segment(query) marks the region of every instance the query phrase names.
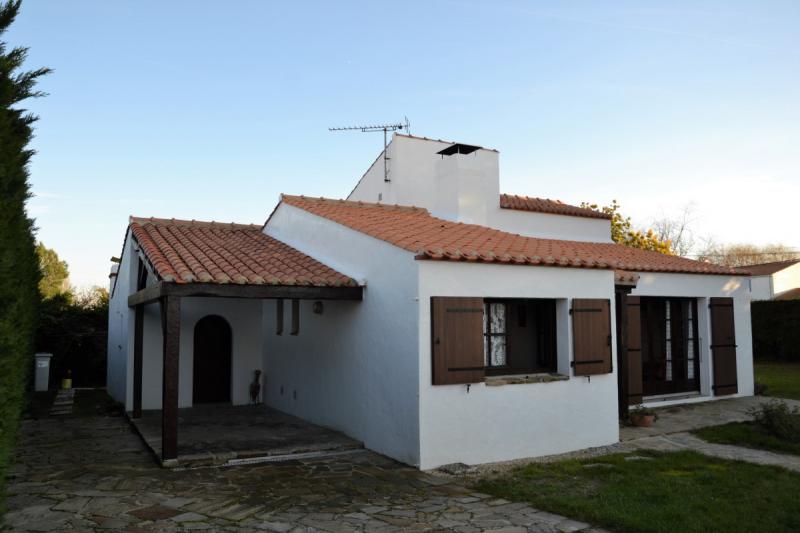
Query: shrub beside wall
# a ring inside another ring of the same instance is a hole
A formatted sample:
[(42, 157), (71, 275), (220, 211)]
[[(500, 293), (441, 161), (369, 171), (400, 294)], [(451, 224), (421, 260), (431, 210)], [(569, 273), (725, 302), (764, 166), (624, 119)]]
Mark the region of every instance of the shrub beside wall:
[(800, 300), (787, 300), (785, 301), (756, 301), (751, 303), (752, 327), (754, 358), (760, 360), (772, 360), (800, 362)]
[(106, 362), (108, 319), (108, 301), (107, 297), (91, 302), (77, 302), (68, 294), (61, 294), (42, 301), (36, 340), (37, 352), (44, 352), (54, 354), (51, 360), (50, 387), (57, 388), (68, 370), (72, 372), (73, 386), (80, 387), (100, 387), (105, 385), (106, 377)]

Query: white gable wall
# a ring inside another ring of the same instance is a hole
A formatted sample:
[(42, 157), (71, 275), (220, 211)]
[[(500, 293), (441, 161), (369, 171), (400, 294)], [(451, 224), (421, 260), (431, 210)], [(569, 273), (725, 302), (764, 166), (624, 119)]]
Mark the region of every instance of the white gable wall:
[[(434, 296), (533, 298), (557, 298), (557, 348), (559, 373), (571, 374), (571, 319), (568, 313), (571, 298), (608, 298), (614, 306), (614, 281), (612, 271), (531, 266), (476, 264), (420, 260), (419, 265), (419, 364), (421, 468), (427, 469), (455, 462), (474, 464), (553, 454), (615, 443), (619, 439), (616, 367), (613, 373), (588, 377), (572, 376), (568, 381), (491, 386), (482, 383), (470, 385), (432, 385), (430, 299)], [(612, 350), (616, 354), (615, 319), (611, 312)]]
[(284, 333), (276, 336), (276, 302), (264, 301), (264, 362), (265, 380), (264, 399), (268, 405), (318, 424), (336, 429), (363, 442), (367, 447), (409, 464), (419, 464), (418, 372), (417, 343), (417, 266), (411, 253), (289, 205), (280, 204), (264, 228), (267, 234), (358, 280), (369, 280), (361, 301), (323, 301), (324, 311), (320, 316), (311, 311), (312, 302), (302, 301), (298, 336), (290, 336), (291, 316), (291, 301), (284, 302)]
[(772, 297), (776, 297), (789, 290), (800, 287), (800, 263), (797, 263), (773, 274), (772, 279)]
[(133, 335), (128, 333), (133, 333), (133, 312), (128, 308), (127, 301), (131, 289), (136, 283), (136, 269), (132, 268), (133, 260), (138, 258), (134, 252), (130, 232), (126, 231), (122, 254), (113, 292), (109, 301), (108, 335), (107, 348), (107, 389), (109, 393), (115, 400), (124, 404), (129, 409), (132, 405), (132, 392), (127, 383), (132, 374)]
[(573, 240), (579, 240), (593, 242), (611, 242), (611, 225), (610, 220), (584, 217), (568, 216), (544, 213), (499, 208), (499, 203), (497, 208), (492, 210), (489, 220), (489, 226), (509, 232), (527, 236), (552, 239)]

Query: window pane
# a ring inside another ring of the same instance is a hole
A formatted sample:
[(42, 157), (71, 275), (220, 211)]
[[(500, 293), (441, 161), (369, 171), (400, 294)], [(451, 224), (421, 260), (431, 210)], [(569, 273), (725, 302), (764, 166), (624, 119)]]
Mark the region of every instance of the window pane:
[(687, 318), (687, 323), (686, 327), (687, 335), (687, 347), (686, 351), (687, 357), (687, 378), (692, 380), (695, 376), (695, 368), (694, 361), (695, 357), (694, 334), (694, 326), (693, 307), (692, 302), (687, 302), (687, 310), (686, 314)]
[(506, 306), (502, 303), (492, 303), (490, 306), (490, 321), (491, 333), (506, 333)]
[(487, 328), (489, 309), (489, 304), (485, 304), (484, 307), (483, 331), (484, 337), (484, 366), (490, 366), (489, 359), (489, 346), (490, 340), (487, 334)]
[(506, 364), (506, 337), (498, 335), (491, 338), (491, 366), (502, 366)]
[(486, 367), (503, 366), (506, 364), (506, 305), (502, 303), (490, 303), (485, 306), (484, 333), (484, 359)]
[(666, 359), (665, 363), (666, 369), (666, 381), (672, 381), (672, 357), (671, 320), (671, 302), (667, 299), (665, 302), (665, 316), (666, 318), (665, 323), (666, 327), (665, 336), (665, 355)]

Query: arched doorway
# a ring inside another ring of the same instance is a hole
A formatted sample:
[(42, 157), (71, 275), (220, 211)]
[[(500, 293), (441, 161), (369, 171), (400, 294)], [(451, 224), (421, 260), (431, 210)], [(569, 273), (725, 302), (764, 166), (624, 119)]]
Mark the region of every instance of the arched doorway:
[(231, 403), (232, 341), (232, 334), (230, 326), (225, 319), (216, 315), (210, 315), (198, 320), (194, 330), (193, 387), (193, 403)]

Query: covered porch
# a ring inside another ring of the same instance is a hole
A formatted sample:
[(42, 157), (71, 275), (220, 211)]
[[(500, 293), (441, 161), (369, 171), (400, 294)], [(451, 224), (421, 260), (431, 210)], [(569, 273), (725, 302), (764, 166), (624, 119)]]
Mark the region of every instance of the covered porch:
[[(292, 454), (353, 449), (362, 445), (337, 432), (317, 426), (268, 407), (261, 403), (258, 392), (252, 390), (252, 405), (232, 405), (230, 370), (218, 379), (228, 396), (204, 400), (221, 403), (199, 403), (198, 389), (194, 391), (192, 407), (179, 408), (179, 379), (181, 375), (181, 325), (185, 320), (181, 313), (182, 303), (194, 298), (272, 300), (278, 310), (275, 331), (292, 335), (300, 335), (300, 300), (360, 300), (362, 288), (349, 286), (335, 287), (213, 284), (207, 283), (178, 284), (164, 281), (148, 286), (145, 273), (141, 275), (139, 290), (129, 296), (128, 304), (134, 311), (133, 406), (130, 417), (137, 430), (165, 467), (192, 464), (220, 464), (233, 460), (273, 457)], [(161, 317), (162, 352), (161, 385), (161, 409), (143, 409), (145, 328), (144, 312), (147, 305), (157, 306)], [(209, 341), (200, 339), (195, 328), (193, 370), (196, 378), (198, 371), (198, 358), (219, 356), (217, 346), (208, 347)], [(290, 319), (285, 328), (284, 323), (284, 301), (288, 301)], [(226, 341), (229, 346), (236, 342), (228, 331)], [(228, 348), (228, 367), (232, 359)], [(146, 272), (143, 261), (139, 270)]]
[[(289, 337), (301, 336), (300, 300), (312, 300), (314, 312), (322, 315), (323, 301), (361, 301), (363, 289), (355, 280), (263, 233), (260, 226), (177, 220), (131, 218), (130, 268), (126, 273), (127, 307), (131, 310), (133, 337), (128, 400), (128, 417), (164, 466), (176, 466), (192, 459), (206, 463), (358, 447), (359, 443), (337, 433), (264, 406), (266, 330)], [(274, 305), (274, 324), (264, 324), (262, 308)]]

